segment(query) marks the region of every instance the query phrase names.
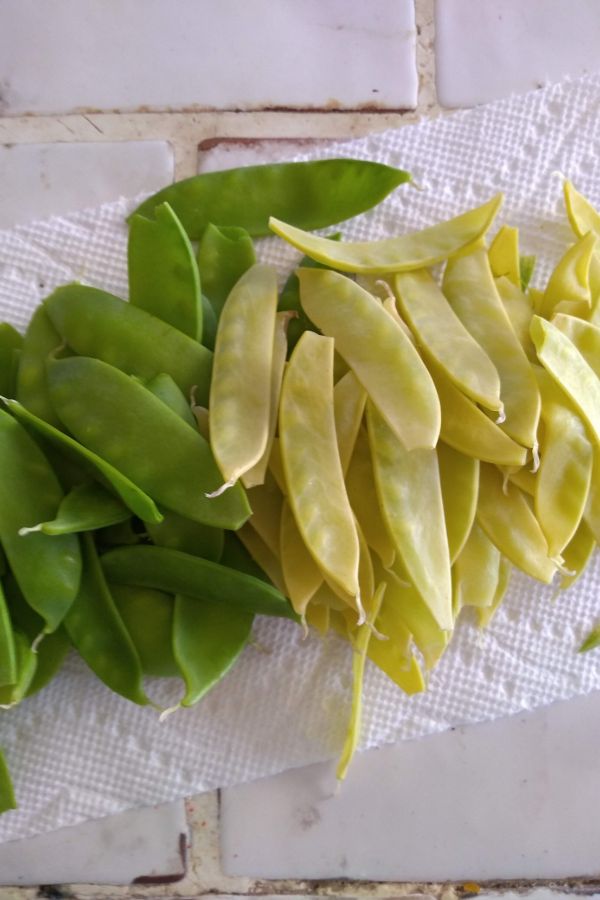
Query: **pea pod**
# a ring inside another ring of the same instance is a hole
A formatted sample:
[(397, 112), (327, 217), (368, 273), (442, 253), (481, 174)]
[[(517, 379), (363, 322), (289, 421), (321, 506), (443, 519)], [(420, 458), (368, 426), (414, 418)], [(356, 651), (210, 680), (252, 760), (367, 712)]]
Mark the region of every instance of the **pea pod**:
[(144, 674), (159, 677), (177, 677), (181, 675), (173, 654), (172, 641), (174, 606), (174, 598), (167, 593), (149, 588), (117, 584), (109, 584), (109, 590), (120, 617), (136, 649)]
[(506, 313), (514, 331), (528, 359), (533, 363), (537, 362), (537, 358), (529, 330), (529, 326), (533, 313), (533, 305), (530, 297), (520, 287), (515, 285), (505, 277), (496, 278), (495, 284)]
[(480, 470), (480, 488), (477, 515), (477, 521), (492, 542), (515, 566), (527, 574), (545, 583), (551, 582), (557, 569), (557, 563), (549, 558), (547, 544), (539, 524), (529, 505), (517, 487), (509, 482), (504, 489), (502, 476), (493, 466), (482, 464)]
[(251, 557), (265, 574), (270, 582), (282, 595), (286, 595), (286, 587), (279, 555), (274, 553), (259, 534), (248, 524), (247, 524), (237, 531), (237, 536)]
[(173, 627), (173, 653), (185, 683), (186, 690), (180, 706), (188, 707), (196, 703), (227, 673), (241, 653), (250, 637), (254, 616), (252, 612), (233, 608), (218, 601), (201, 600), (180, 594), (175, 599)]
[(555, 313), (562, 312), (587, 318), (592, 304), (592, 295), (590, 287), (590, 266), (596, 250), (597, 238), (593, 232), (588, 232), (569, 248), (555, 267), (547, 284), (541, 306), (538, 311), (540, 315), (549, 318)]
[(192, 240), (199, 239), (209, 224), (243, 227), (252, 236), (267, 236), (269, 216), (275, 214), (303, 228), (317, 229), (348, 219), (374, 206), (396, 187), (410, 179), (409, 173), (374, 162), (343, 158), (304, 162), (272, 164), (246, 167), (202, 174), (173, 184), (144, 201), (134, 212), (150, 217), (157, 205), (168, 201)]
[(393, 277), (394, 290), (402, 312), (425, 356), (434, 358), (450, 380), (465, 394), (475, 402), (499, 413), (504, 410), (500, 395), (500, 379), (496, 368), (485, 351), (474, 339), (455, 313), (431, 275), (425, 269), (412, 272), (398, 274)]
[(97, 556), (92, 535), (82, 534), (82, 548), (84, 564), (80, 588), (77, 597), (65, 619), (65, 628), (73, 644), (92, 671), (113, 691), (140, 705), (145, 705), (149, 702), (143, 690), (141, 664), (134, 645), (119, 615)]
[(93, 357), (147, 381), (160, 373), (168, 372), (186, 396), (195, 386), (198, 402), (206, 404), (208, 399), (212, 362), (212, 353), (196, 341), (142, 309), (98, 289), (74, 283), (56, 289), (45, 301), (44, 307), (61, 338), (79, 355)]
[[(570, 223), (576, 236), (582, 238), (589, 232), (600, 238), (600, 215), (588, 200), (579, 192), (575, 188), (571, 182), (565, 180), (563, 189), (566, 208)], [(600, 253), (597, 244), (592, 256), (588, 273), (592, 304), (590, 319), (597, 325), (599, 315), (598, 302), (600, 295)]]
[(453, 566), (453, 605), (455, 616), (465, 607), (485, 608), (493, 605), (498, 584), (501, 553), (486, 535), (477, 522), (474, 522), (468, 539)]
[(352, 371), (348, 371), (334, 386), (334, 413), (336, 434), (342, 470), (346, 474), (352, 455), (358, 434), (365, 407), (367, 396), (362, 386)]
[(433, 382), (421, 358), (402, 330), (383, 308), (378, 300), (347, 277), (327, 270), (305, 269), (299, 271), (302, 304), (307, 313), (323, 333), (335, 339), (335, 348), (348, 364), (390, 427), (408, 449), (434, 447), (437, 442), (440, 426), (440, 406)]
[(277, 293), (276, 271), (271, 267), (257, 264), (247, 271), (237, 283), (229, 295), (222, 311), (215, 348), (213, 375), (210, 393), (210, 444), (225, 483), (222, 488), (233, 486), (238, 479), (257, 464), (265, 452), (269, 435), (271, 386)]
[(62, 339), (53, 324), (44, 305), (40, 305), (34, 312), (26, 330), (20, 356), (17, 376), (16, 393), (2, 395), (16, 398), (22, 405), (39, 418), (61, 430), (62, 426), (52, 406), (47, 387), (45, 366), (48, 356), (61, 345)]
[(491, 269), (495, 278), (505, 278), (515, 286), (520, 286), (521, 281), (520, 272), (519, 242), (518, 229), (504, 225), (498, 231), (490, 245), (488, 255)]
[(237, 528), (245, 521), (250, 511), (243, 490), (237, 485), (219, 498), (209, 499), (206, 494), (220, 483), (220, 475), (206, 441), (144, 387), (117, 369), (97, 359), (80, 357), (49, 361), (48, 378), (52, 401), (61, 419), (73, 435), (94, 453), (111, 464), (159, 503), (171, 510), (200, 523), (222, 527)]
[(220, 227), (209, 223), (204, 230), (198, 247), (197, 262), (201, 277), (203, 289), (209, 299), (217, 321), (229, 293), (240, 278), (256, 261), (254, 245), (250, 236), (246, 230), (237, 226)]
[(12, 623), (5, 596), (1, 583), (0, 584), (0, 686), (13, 684), (16, 680), (17, 674), (17, 665), (15, 643)]
[(156, 588), (171, 594), (182, 594), (213, 602), (221, 602), (225, 605), (237, 607), (256, 614), (271, 615), (295, 619), (295, 615), (285, 597), (269, 584), (252, 575), (248, 575), (232, 568), (167, 548), (140, 545), (109, 550), (101, 559), (107, 580), (111, 582)]
[(128, 263), (129, 302), (166, 322), (195, 340), (202, 340), (202, 308), (199, 273), (191, 244), (180, 222), (167, 202), (153, 209), (154, 219), (149, 219), (141, 215), (134, 215), (129, 219)]
[(295, 611), (299, 616), (308, 618), (308, 606), (316, 591), (323, 582), (323, 577), (321, 572), (306, 546), (299, 531), (289, 504), (284, 499), (281, 512), (280, 541), (280, 553), (282, 572), (287, 594)]
[(336, 441), (333, 397), (333, 339), (306, 331), (298, 342), (288, 364), (281, 393), (279, 424), (279, 436), (288, 500), (304, 542), (323, 573), (346, 594), (356, 597), (360, 605), (358, 577), (359, 543), (353, 516), (346, 490)]
[(170, 375), (166, 373), (160, 373), (147, 381), (145, 387), (173, 411), (177, 413), (184, 422), (196, 429), (196, 420), (192, 411), (190, 403)]
[(0, 814), (17, 807), (13, 786), (9, 771), (3, 751), (0, 748)]
[(596, 547), (596, 541), (593, 533), (585, 521), (581, 521), (577, 530), (568, 545), (564, 548), (563, 553), (565, 572), (561, 577), (560, 584), (560, 589), (565, 590), (571, 587), (582, 575)]
[(15, 386), (15, 352), (20, 351), (23, 345), (23, 337), (9, 323), (0, 323), (0, 394), (4, 396), (14, 396)]
[[(367, 403), (367, 422), (375, 479), (381, 512), (395, 547), (409, 576), (441, 629), (451, 629), (453, 625), (451, 598), (450, 560), (437, 458), (434, 450), (406, 450), (372, 404)], [(423, 529), (421, 519), (423, 510), (428, 510), (428, 526)]]
[(377, 555), (385, 567), (390, 567), (393, 563), (396, 550), (381, 513), (376, 488), (368, 436), (365, 429), (359, 431), (346, 477), (346, 486), (350, 503), (368, 545)]
[(385, 274), (429, 267), (457, 253), (475, 242), (482, 237), (490, 226), (501, 205), (503, 195), (498, 195), (484, 205), (444, 222), (413, 233), (371, 242), (337, 242), (311, 234), (272, 216), (268, 223), (272, 231), (315, 260), (339, 271), (362, 274)]
[(37, 655), (30, 645), (30, 641), (22, 632), (15, 630), (14, 635), (16, 667), (16, 680), (11, 684), (0, 686), (0, 708), (6, 709), (16, 706), (25, 698), (35, 673), (37, 661)]
[(439, 469), (445, 520), (451, 563), (455, 562), (469, 536), (476, 512), (479, 483), (479, 460), (458, 452), (443, 442), (439, 442), (436, 449)]
[(76, 534), (83, 531), (90, 531), (122, 522), (130, 518), (130, 512), (124, 504), (101, 486), (91, 481), (76, 486), (62, 499), (55, 518), (49, 521), (39, 523), (33, 526), (21, 528), (19, 534), (24, 535), (35, 532), (42, 532), (48, 535)]
[(519, 260), (520, 280), (520, 288), (524, 293), (528, 290), (536, 265), (536, 257), (533, 255), (521, 255)]
[(497, 291), (485, 250), (477, 250), (471, 253), (449, 260), (444, 274), (443, 290), (456, 314), (491, 359), (500, 376), (501, 392), (506, 418), (501, 428), (515, 441), (535, 451), (537, 447), (537, 430), (541, 406), (538, 387), (527, 357), (513, 330)]
[(279, 555), (279, 542), (281, 517), (284, 498), (273, 476), (269, 473), (268, 479), (264, 484), (248, 490), (248, 498), (252, 508), (252, 515), (248, 522), (275, 555)]
[(24, 425), (32, 429), (54, 447), (80, 464), (94, 477), (111, 488), (128, 508), (143, 520), (151, 522), (161, 522), (163, 517), (153, 500), (116, 468), (72, 438), (55, 428), (47, 422), (31, 413), (17, 401), (5, 400), (5, 404), (15, 418)]
[(0, 540), (12, 570), (27, 601), (44, 619), (46, 632), (54, 631), (63, 619), (77, 593), (81, 571), (81, 558), (77, 538), (71, 534), (53, 538), (40, 532), (23, 537), (18, 534), (20, 529), (53, 518), (62, 499), (62, 490), (53, 472), (38, 446), (20, 424), (5, 411), (0, 411), (0, 526)]
[(475, 608), (480, 628), (487, 627), (501, 604), (507, 592), (509, 585), (513, 567), (510, 561), (505, 557), (501, 555), (496, 591), (492, 603), (487, 606)]
[(389, 627), (393, 627), (393, 623), (396, 619), (411, 633), (415, 644), (422, 655), (427, 670), (433, 669), (447, 648), (453, 629), (442, 629), (432, 614), (428, 605), (416, 589), (407, 579), (406, 571), (398, 558), (387, 576), (386, 602), (384, 609), (388, 617)]
[(159, 524), (146, 523), (146, 530), (153, 543), (157, 545), (199, 556), (216, 562), (220, 560), (223, 551), (224, 533), (222, 529), (209, 526), (186, 518), (170, 511), (165, 511), (163, 521)]

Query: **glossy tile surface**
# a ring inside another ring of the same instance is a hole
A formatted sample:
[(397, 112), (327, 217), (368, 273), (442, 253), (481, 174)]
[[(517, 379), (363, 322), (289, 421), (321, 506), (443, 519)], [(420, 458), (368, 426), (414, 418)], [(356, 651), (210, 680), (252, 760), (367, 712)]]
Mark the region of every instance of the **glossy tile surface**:
[(137, 880), (140, 884), (162, 881), (172, 881), (183, 876), (188, 838), (184, 803), (182, 801), (149, 808), (129, 811), (122, 814), (45, 834), (26, 840), (0, 844), (0, 885), (18, 885), (86, 883), (127, 884)]
[(454, 107), (471, 106), (540, 87), (547, 83), (597, 70), (600, 66), (600, 4), (593, 0), (471, 0), (435, 0), (435, 57), (438, 100), (443, 106)]
[(135, 196), (143, 191), (155, 191), (173, 181), (173, 153), (168, 143), (161, 141), (131, 141), (114, 143), (19, 144), (0, 147), (0, 182), (2, 186), (2, 199), (0, 203), (0, 228), (6, 228), (36, 219), (64, 213), (114, 200), (121, 196)]
[(355, 108), (360, 107), (395, 108), (416, 106), (417, 81), (415, 55), (416, 39), (413, 4), (396, 0), (377, 0), (376, 4), (348, 3), (343, 0), (283, 0), (274, 4), (271, 0), (220, 0), (219, 4), (196, 0), (177, 0), (176, 11), (172, 0), (58, 0), (45, 0), (43, 17), (37, 0), (4, 0), (0, 6), (0, 108), (6, 114), (39, 113), (52, 114), (77, 110), (196, 109), (233, 109), (279, 107)]
[(392, 881), (481, 881), (499, 879), (543, 879), (598, 875), (597, 836), (600, 830), (600, 773), (597, 750), (600, 739), (600, 697), (598, 693), (484, 725), (463, 727), (432, 737), (357, 755), (344, 785), (336, 792), (333, 765), (316, 765), (222, 792), (222, 838), (224, 871), (228, 874), (270, 878), (347, 878)]

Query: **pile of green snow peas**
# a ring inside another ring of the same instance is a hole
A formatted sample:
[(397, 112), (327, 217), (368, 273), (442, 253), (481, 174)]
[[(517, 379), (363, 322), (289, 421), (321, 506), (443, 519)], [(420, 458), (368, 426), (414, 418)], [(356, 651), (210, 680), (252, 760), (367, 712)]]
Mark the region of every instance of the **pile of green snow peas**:
[[(482, 627), (488, 624), (506, 593), (512, 568), (566, 589), (581, 575), (600, 536), (600, 270), (600, 216), (568, 182), (564, 194), (575, 237), (543, 290), (530, 285), (535, 260), (520, 252), (518, 230), (503, 225), (489, 244), (486, 239), (502, 203), (501, 195), (446, 222), (380, 241), (350, 243), (337, 232), (326, 238), (312, 233), (370, 209), (411, 178), (404, 170), (349, 158), (242, 168), (199, 176), (172, 185), (145, 201), (128, 219), (128, 300), (80, 283), (61, 286), (36, 310), (24, 335), (0, 324), (0, 704), (4, 714), (49, 683), (70, 651), (78, 654), (106, 687), (133, 703), (155, 707), (149, 676), (181, 679), (180, 708), (195, 705), (233, 666), (249, 640), (255, 615), (278, 616), (347, 640), (353, 648), (353, 701), (337, 775), (343, 778), (359, 739), (362, 678), (367, 657), (409, 695), (425, 689), (422, 670), (434, 667), (448, 647), (460, 610), (472, 606)], [(276, 270), (257, 261), (254, 239), (274, 233), (305, 254), (280, 292)], [(0, 811), (16, 807), (6, 759), (0, 755)]]

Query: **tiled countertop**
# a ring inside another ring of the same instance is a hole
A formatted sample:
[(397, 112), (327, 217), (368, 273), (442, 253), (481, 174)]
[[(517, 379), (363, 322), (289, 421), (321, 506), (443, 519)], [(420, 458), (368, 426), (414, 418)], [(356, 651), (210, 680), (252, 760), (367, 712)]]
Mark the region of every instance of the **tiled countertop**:
[[(369, 4), (339, 0), (177, 1), (177, 16), (171, 0), (4, 0), (0, 4), (0, 228), (151, 189), (203, 170), (282, 157), (308, 141), (339, 139), (381, 130), (539, 86), (549, 81), (599, 68), (600, 8), (594, 0), (382, 0)], [(596, 845), (600, 799), (600, 769), (596, 761), (600, 696), (594, 695), (528, 715), (368, 753), (359, 758), (341, 794), (331, 797), (331, 773), (326, 765), (298, 770), (218, 794), (214, 793), (0, 847), (0, 884), (32, 886), (0, 889), (0, 897), (62, 895), (39, 884), (77, 883), (65, 892), (77, 896), (190, 896), (205, 893), (303, 896), (308, 894), (397, 896), (416, 893), (445, 897), (479, 891), (476, 881), (502, 891), (515, 879), (520, 891), (538, 883), (591, 893), (600, 885)]]

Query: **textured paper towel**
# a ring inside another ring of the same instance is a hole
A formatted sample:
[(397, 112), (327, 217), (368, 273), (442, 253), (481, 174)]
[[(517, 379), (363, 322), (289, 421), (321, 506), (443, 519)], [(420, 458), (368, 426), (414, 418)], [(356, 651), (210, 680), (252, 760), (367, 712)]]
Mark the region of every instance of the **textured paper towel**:
[[(350, 650), (337, 639), (302, 638), (301, 630), (288, 621), (257, 620), (254, 641), (225, 680), (196, 709), (180, 711), (160, 724), (154, 711), (138, 708), (110, 693), (74, 658), (50, 687), (15, 710), (2, 714), (0, 734), (16, 784), (20, 809), (0, 818), (0, 840), (21, 837), (139, 805), (151, 804), (246, 780), (336, 755), (341, 747), (350, 697)], [(502, 219), (521, 228), (523, 252), (537, 254), (540, 282), (571, 238), (562, 205), (560, 171), (596, 202), (600, 203), (600, 171), (595, 163), (600, 151), (600, 77), (542, 89), (533, 94), (329, 148), (319, 155), (350, 155), (382, 161), (409, 169), (422, 190), (403, 187), (379, 209), (343, 226), (346, 238), (363, 239), (411, 230), (460, 212), (502, 190), (507, 195)], [(600, 688), (600, 660), (596, 654), (577, 656), (576, 647), (599, 613), (600, 561), (597, 557), (582, 582), (552, 603), (552, 589), (539, 587), (525, 577), (515, 577), (505, 603), (483, 637), (467, 622), (459, 626), (451, 648), (433, 675), (426, 695), (408, 699), (372, 666), (368, 668), (365, 685), (363, 747), (426, 735), (455, 725), (492, 719)], [(35, 305), (54, 287), (74, 278), (126, 295), (124, 214), (132, 205), (122, 201), (101, 208), (0, 233), (0, 315), (23, 327)], [(275, 239), (262, 242), (261, 256), (288, 271), (297, 256)], [(176, 684), (161, 682), (151, 686), (156, 698), (172, 703)]]

